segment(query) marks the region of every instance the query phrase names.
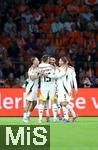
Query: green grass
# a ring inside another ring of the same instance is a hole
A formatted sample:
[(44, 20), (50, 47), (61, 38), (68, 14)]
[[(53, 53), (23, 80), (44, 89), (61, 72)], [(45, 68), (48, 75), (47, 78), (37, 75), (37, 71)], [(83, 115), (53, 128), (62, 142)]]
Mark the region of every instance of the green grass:
[[(98, 150), (98, 117), (82, 117), (78, 118), (76, 123), (68, 123), (66, 124), (62, 122), (59, 122), (59, 121), (56, 123), (53, 122), (52, 117), (50, 123), (46, 123), (45, 118), (43, 119), (43, 123), (40, 125), (46, 125), (50, 124), (50, 139), (51, 145), (50, 150)], [(22, 122), (22, 118), (20, 117), (1, 117), (0, 120), (0, 125), (24, 125), (26, 124)], [(39, 125), (37, 116), (36, 118), (32, 117), (30, 123), (29, 121), (28, 125)]]

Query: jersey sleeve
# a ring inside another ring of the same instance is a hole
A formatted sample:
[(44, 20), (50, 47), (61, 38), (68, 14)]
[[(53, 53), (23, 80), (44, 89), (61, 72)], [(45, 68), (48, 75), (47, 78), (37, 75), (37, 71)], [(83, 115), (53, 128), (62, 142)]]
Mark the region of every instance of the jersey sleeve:
[(38, 77), (38, 76), (37, 72), (32, 69), (29, 69), (28, 72), (28, 77), (32, 80)]
[(75, 89), (76, 92), (78, 89), (77, 83), (75, 70), (74, 69), (72, 73), (73, 85)]
[(53, 71), (52, 73), (47, 76), (54, 79), (62, 78), (60, 77), (62, 77), (66, 75), (66, 74), (63, 69), (62, 71), (58, 69), (56, 69), (54, 73)]

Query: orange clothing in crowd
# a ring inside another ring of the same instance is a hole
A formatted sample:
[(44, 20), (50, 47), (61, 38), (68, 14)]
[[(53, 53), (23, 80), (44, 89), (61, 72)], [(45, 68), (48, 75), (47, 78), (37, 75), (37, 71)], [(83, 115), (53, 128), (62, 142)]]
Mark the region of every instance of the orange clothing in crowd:
[(54, 42), (53, 40), (53, 47), (58, 48), (60, 47), (59, 40), (57, 38)]
[(57, 56), (59, 56), (59, 58), (63, 56), (66, 56), (66, 49), (62, 49), (62, 48), (57, 51)]
[(95, 39), (96, 37), (96, 41), (98, 41), (98, 35), (97, 33)]
[(63, 10), (63, 6), (55, 5), (54, 9), (54, 13), (59, 16), (62, 14)]
[(96, 3), (96, 0), (88, 0), (89, 3), (94, 4)]
[(77, 39), (79, 36), (79, 32), (77, 31), (73, 31), (72, 30), (71, 35), (73, 39)]
[(89, 38), (91, 34), (91, 32), (89, 31), (84, 31), (84, 36), (87, 38)]
[(29, 6), (25, 4), (22, 4), (18, 6), (18, 10), (19, 12), (23, 12), (29, 9)]
[(84, 4), (83, 6), (79, 6), (79, 13), (83, 13), (84, 11)]
[(61, 35), (60, 40), (60, 46), (64, 45), (65, 46), (66, 46), (68, 42), (68, 38), (65, 36), (62, 37)]
[(96, 68), (96, 74), (98, 77), (98, 68)]
[(47, 4), (43, 6), (43, 10), (45, 13), (45, 14), (49, 15), (54, 11), (54, 7), (52, 5), (51, 7)]
[(50, 24), (46, 22), (44, 23), (40, 23), (39, 27), (41, 28), (43, 32), (48, 33), (49, 33), (51, 25), (52, 24)]
[(64, 5), (68, 5), (70, 2), (71, 4), (73, 0), (62, 0), (62, 2)]
[(73, 42), (77, 42), (77, 40), (80, 36), (78, 31), (74, 31), (69, 34), (71, 34), (71, 38), (70, 43), (71, 45)]
[(47, 39), (52, 42), (53, 42), (54, 37), (53, 33), (49, 33), (48, 35), (47, 33)]
[(77, 39), (77, 43), (82, 47), (84, 47), (85, 43), (85, 39), (81, 36), (80, 35)]
[(90, 39), (89, 42), (89, 48), (92, 49), (96, 47), (96, 43), (95, 39)]
[(47, 23), (52, 24), (54, 20), (54, 17), (50, 16), (48, 16), (47, 21)]
[(6, 47), (6, 49), (10, 47), (11, 41), (11, 40), (8, 36), (4, 35), (3, 37), (1, 34), (1, 42), (4, 47), (5, 49)]

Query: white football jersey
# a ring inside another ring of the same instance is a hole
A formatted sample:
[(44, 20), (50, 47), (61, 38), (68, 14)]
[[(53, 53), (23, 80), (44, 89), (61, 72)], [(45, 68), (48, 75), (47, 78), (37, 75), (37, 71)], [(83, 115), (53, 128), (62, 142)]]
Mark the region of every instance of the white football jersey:
[[(38, 87), (38, 83), (39, 79), (36, 77), (38, 77), (38, 72), (37, 74), (38, 68), (35, 68), (35, 69), (31, 66), (28, 71), (28, 78), (29, 84), (33, 84), (33, 85)], [(37, 78), (35, 80), (32, 80), (32, 77)]]
[(75, 69), (73, 67), (69, 66), (68, 67), (66, 71), (66, 76), (64, 80), (63, 81), (63, 85), (65, 86), (69, 93), (72, 93), (72, 90), (74, 87), (77, 92), (77, 85), (76, 76)]
[[(39, 69), (44, 72), (48, 74), (48, 75), (51, 74), (55, 74), (55, 71), (53, 66), (49, 64), (44, 63), (40, 63), (42, 64), (39, 64)], [(49, 85), (51, 85), (55, 84), (55, 79), (49, 77), (45, 77), (43, 76), (41, 77), (40, 78), (40, 86), (45, 86), (49, 87)]]

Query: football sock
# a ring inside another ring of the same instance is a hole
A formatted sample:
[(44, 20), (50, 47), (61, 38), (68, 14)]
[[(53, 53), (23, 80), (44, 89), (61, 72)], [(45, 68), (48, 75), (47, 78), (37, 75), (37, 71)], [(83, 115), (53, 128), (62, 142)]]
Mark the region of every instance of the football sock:
[(39, 120), (42, 121), (42, 117), (44, 108), (44, 105), (43, 104), (39, 104)]
[(64, 106), (62, 107), (64, 115), (64, 119), (68, 120), (69, 118), (68, 113), (68, 109)]
[(75, 112), (70, 104), (69, 103), (66, 107), (68, 108), (72, 115), (72, 117), (76, 117), (76, 113)]
[(27, 119), (27, 112), (24, 112), (23, 118), (26, 119)]
[(29, 110), (27, 113), (27, 117), (30, 117), (31, 112)]
[(52, 104), (52, 108), (54, 120), (56, 120), (57, 114), (57, 104)]

